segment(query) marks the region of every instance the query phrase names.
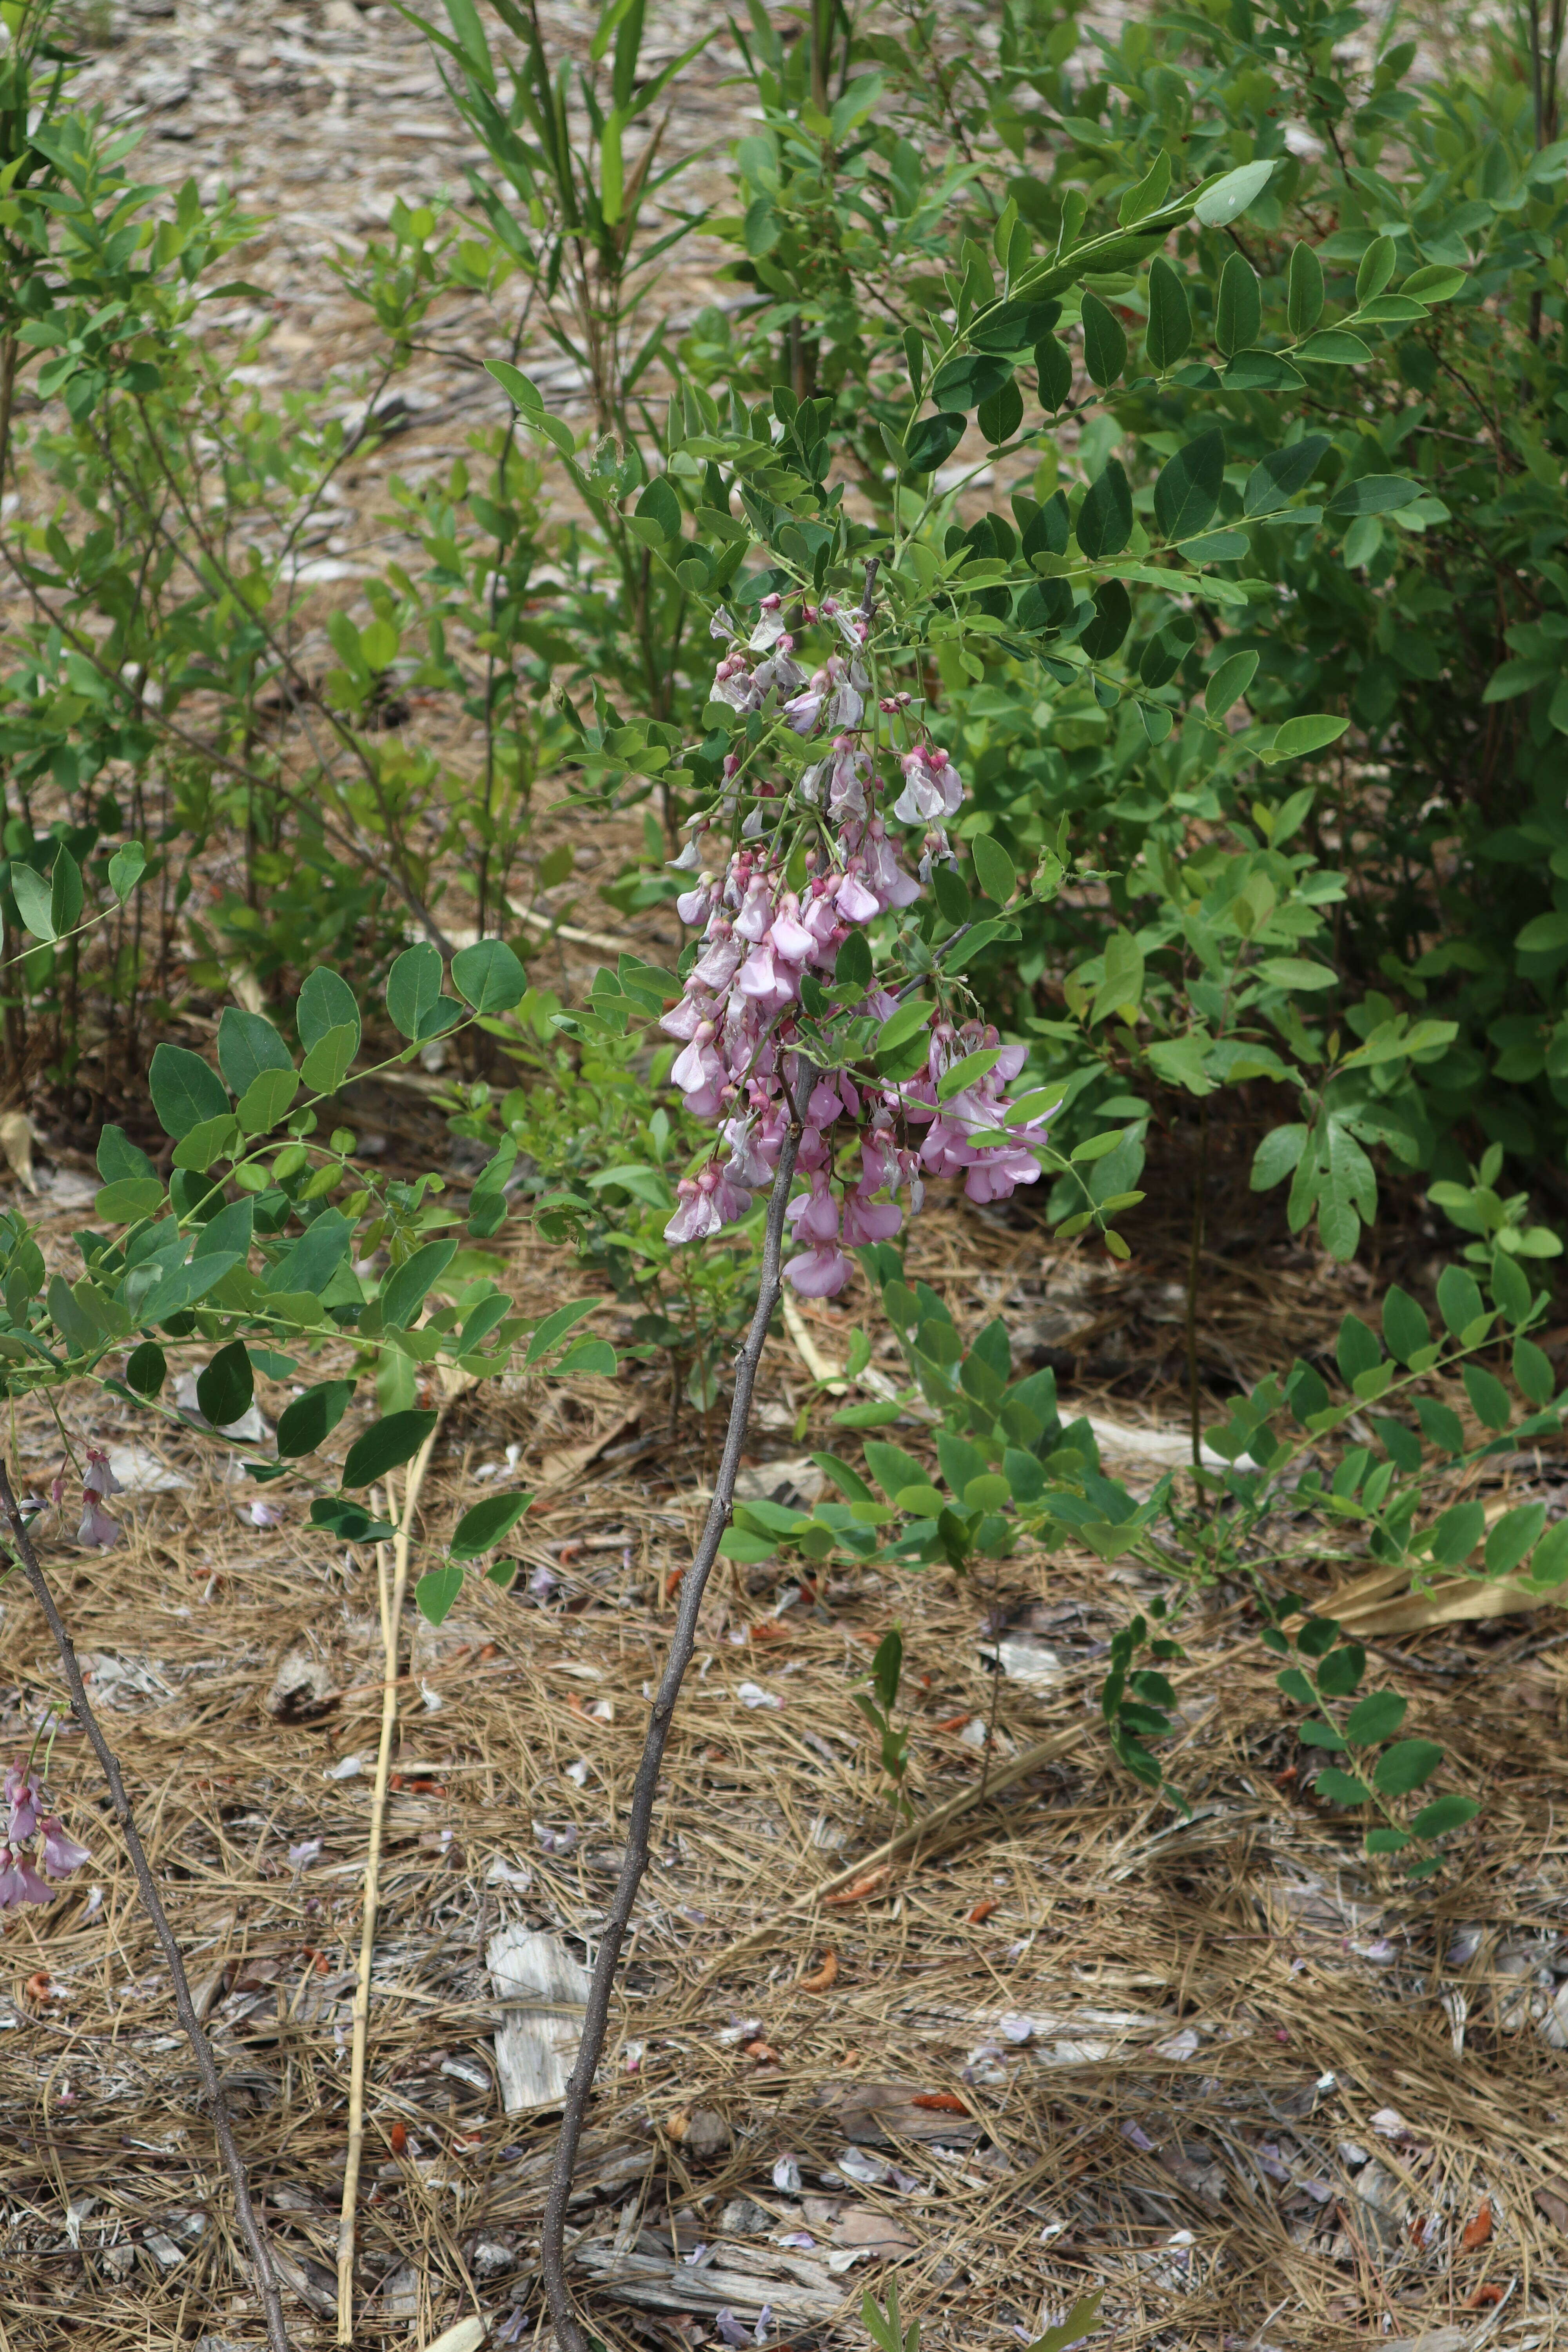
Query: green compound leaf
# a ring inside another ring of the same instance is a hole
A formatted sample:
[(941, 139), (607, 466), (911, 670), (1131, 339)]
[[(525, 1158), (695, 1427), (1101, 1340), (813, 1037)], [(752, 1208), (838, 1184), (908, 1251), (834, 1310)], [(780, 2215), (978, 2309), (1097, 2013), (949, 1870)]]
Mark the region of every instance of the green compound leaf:
[(1372, 1776), (1376, 1789), (1384, 1795), (1404, 1795), (1422, 1786), (1438, 1768), (1444, 1754), (1440, 1746), (1428, 1740), (1414, 1738), (1395, 1742), (1379, 1759)]
[(455, 1532), (449, 1548), (453, 1559), (475, 1559), (499, 1545), (523, 1517), (533, 1498), (531, 1492), (500, 1493), (487, 1496), (463, 1515)]
[(411, 1410), (390, 1414), (363, 1433), (352, 1445), (343, 1466), (341, 1482), (345, 1488), (360, 1488), (382, 1477), (416, 1454), (436, 1425), (438, 1416), (434, 1411)]
[(430, 1624), (440, 1625), (460, 1594), (464, 1579), (463, 1568), (453, 1564), (444, 1564), (426, 1571), (416, 1581), (415, 1591), (416, 1603), (421, 1614)]
[(353, 1383), (344, 1381), (334, 1381), (315, 1385), (284, 1409), (277, 1426), (277, 1447), (280, 1459), (298, 1458), (316, 1450), (339, 1424), (353, 1395)]
[(184, 1139), (199, 1125), (229, 1118), (230, 1099), (219, 1076), (198, 1055), (188, 1049), (160, 1043), (153, 1057), (148, 1081), (154, 1109), (164, 1132), (177, 1140)]

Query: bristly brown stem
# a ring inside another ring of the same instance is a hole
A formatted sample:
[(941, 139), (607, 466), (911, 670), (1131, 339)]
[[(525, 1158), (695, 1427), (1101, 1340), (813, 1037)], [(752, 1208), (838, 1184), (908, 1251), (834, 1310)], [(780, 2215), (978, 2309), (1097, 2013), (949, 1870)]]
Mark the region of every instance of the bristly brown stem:
[(251, 2254), (265, 2316), (269, 2352), (289, 2352), (279, 2284), (265, 2232), (253, 2207), (246, 2166), (238, 2149), (215, 2055), (196, 2013), (180, 1948), (165, 1912), (138, 1832), (117, 1759), (103, 1735), (89, 1704), (74, 1647), (32, 1545), (4, 1460), (0, 1456), (0, 1501), (17, 1558), (56, 1642), (72, 1706), (104, 1773), (144, 1908), (153, 1922), (172, 1982), (177, 2015), (195, 2054), (218, 2144), (230, 2179), (239, 2227)]
[(681, 1590), (668, 1657), (653, 1704), (628, 1814), (626, 1857), (605, 1922), (593, 1974), (578, 2053), (566, 2090), (543, 2221), (541, 2262), (560, 2352), (589, 2352), (589, 2338), (577, 2315), (565, 2275), (563, 2228), (588, 2095), (605, 2042), (616, 1966), (649, 1852), (649, 1833), (661, 1762), (682, 1681), (694, 1652), (701, 1601), (731, 1509), (757, 1373), (774, 1307), (780, 1296), (784, 1229), (801, 1132), (797, 1118), (785, 1132), (769, 1203), (758, 1298), (748, 1338), (737, 1361), (731, 1412), (710, 1512)]

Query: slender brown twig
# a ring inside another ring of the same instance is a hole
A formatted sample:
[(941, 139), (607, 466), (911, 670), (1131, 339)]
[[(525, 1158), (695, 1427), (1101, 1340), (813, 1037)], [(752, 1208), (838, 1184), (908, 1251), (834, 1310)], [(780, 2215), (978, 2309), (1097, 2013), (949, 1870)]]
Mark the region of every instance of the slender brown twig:
[(102, 1768), (143, 1906), (153, 1925), (171, 1979), (178, 2018), (194, 2052), (217, 2141), (231, 2183), (238, 2222), (255, 2267), (270, 2352), (289, 2352), (279, 2284), (266, 2234), (252, 2203), (246, 2165), (237, 2146), (214, 2052), (197, 2016), (180, 1948), (162, 1902), (136, 1825), (117, 1759), (106, 1741), (90, 1706), (74, 1648), (28, 1535), (4, 1460), (0, 1457), (0, 1504), (9, 1526), (13, 1548), (56, 1643), (74, 1712)]
[(681, 1589), (669, 1654), (654, 1701), (629, 1808), (625, 1860), (606, 1918), (592, 1979), (577, 2058), (568, 2083), (543, 2221), (541, 2263), (560, 2352), (588, 2352), (589, 2340), (574, 2308), (564, 2271), (563, 2228), (588, 2095), (605, 2038), (612, 1989), (632, 1909), (648, 1859), (649, 1833), (662, 1758), (684, 1675), (694, 1653), (701, 1600), (730, 1516), (758, 1369), (780, 1289), (784, 1223), (801, 1131), (796, 1119), (785, 1132), (769, 1203), (757, 1303), (747, 1339), (739, 1356), (726, 1440), (704, 1528)]

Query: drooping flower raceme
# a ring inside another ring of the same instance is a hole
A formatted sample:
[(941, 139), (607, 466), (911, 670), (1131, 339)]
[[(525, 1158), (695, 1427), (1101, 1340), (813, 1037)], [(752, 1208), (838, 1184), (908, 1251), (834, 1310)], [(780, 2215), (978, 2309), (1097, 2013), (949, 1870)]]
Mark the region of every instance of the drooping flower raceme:
[[(16, 1762), (6, 1769), (4, 1783), (6, 1835), (0, 1844), (0, 1909), (28, 1904), (46, 1904), (54, 1901), (58, 1889), (47, 1882), (61, 1880), (90, 1860), (89, 1851), (69, 1837), (58, 1817), (44, 1811), (47, 1801), (42, 1782), (29, 1764)], [(42, 1871), (37, 1866), (31, 1850), (40, 1837)]]
[[(716, 802), (700, 816), (674, 867), (697, 878), (676, 902), (683, 922), (702, 929), (701, 945), (661, 1026), (681, 1047), (670, 1072), (689, 1113), (719, 1129), (714, 1156), (697, 1176), (682, 1179), (667, 1240), (700, 1241), (747, 1214), (753, 1192), (772, 1182), (785, 1129), (796, 1116), (803, 1130), (796, 1165), (807, 1186), (786, 1211), (797, 1248), (784, 1272), (802, 1296), (832, 1297), (851, 1279), (850, 1249), (891, 1237), (921, 1202), (926, 1178), (961, 1178), (972, 1201), (995, 1202), (1038, 1177), (1045, 1119), (1025, 1118), (1005, 1131), (1007, 1086), (1020, 1074), (1026, 1052), (948, 1003), (930, 1013), (924, 1063), (897, 1079), (830, 1066), (824, 1023), (844, 943), (881, 918), (914, 906), (936, 863), (953, 859), (947, 826), (963, 803), (963, 781), (947, 751), (930, 740), (908, 694), (876, 697), (870, 594), (857, 611), (828, 599), (786, 622), (780, 595), (764, 597), (748, 639), (721, 610), (711, 629), (727, 648), (717, 664), (711, 698), (748, 717), (748, 739), (812, 739), (815, 757), (793, 778), (746, 772), (752, 751), (726, 756)], [(797, 633), (826, 626), (842, 641), (809, 671), (797, 657)], [(884, 1024), (900, 1009), (897, 994), (867, 984), (857, 1010)], [(973, 1080), (942, 1099), (942, 1077), (976, 1055)], [(934, 979), (937, 993), (955, 994), (954, 983)], [(870, 973), (863, 949), (855, 971)]]

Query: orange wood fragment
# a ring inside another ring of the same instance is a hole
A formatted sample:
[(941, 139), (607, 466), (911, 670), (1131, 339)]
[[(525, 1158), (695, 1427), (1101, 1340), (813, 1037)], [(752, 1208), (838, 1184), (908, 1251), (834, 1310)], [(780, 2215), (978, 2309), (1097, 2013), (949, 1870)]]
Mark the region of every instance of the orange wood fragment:
[(838, 1892), (826, 1895), (823, 1899), (826, 1906), (843, 1906), (855, 1903), (875, 1894), (885, 1885), (890, 1875), (890, 1864), (885, 1864), (858, 1879), (847, 1887)]

